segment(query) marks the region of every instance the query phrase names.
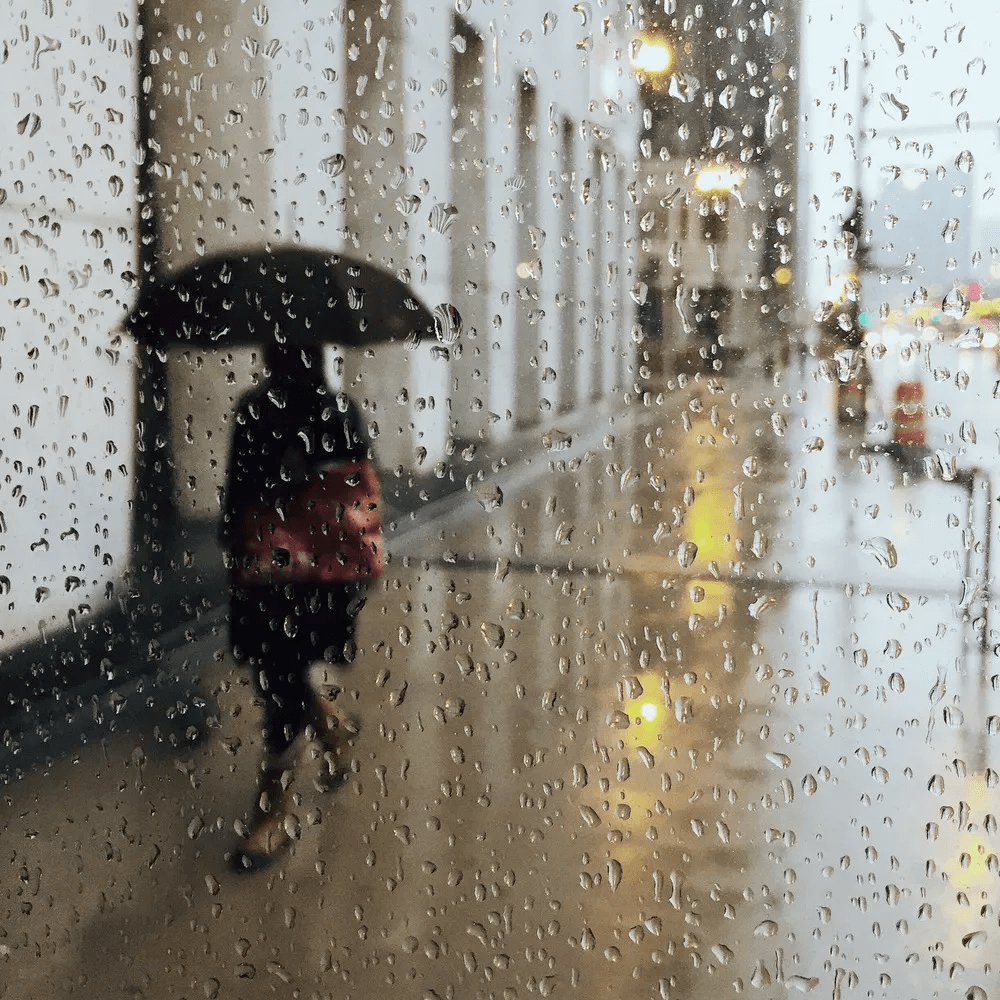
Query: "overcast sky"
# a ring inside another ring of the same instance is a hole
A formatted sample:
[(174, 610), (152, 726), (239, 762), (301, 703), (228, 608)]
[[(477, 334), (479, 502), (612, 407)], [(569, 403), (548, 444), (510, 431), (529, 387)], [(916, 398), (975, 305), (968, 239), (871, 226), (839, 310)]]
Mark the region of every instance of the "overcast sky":
[[(806, 300), (818, 299), (825, 284), (828, 248), (816, 247), (816, 240), (833, 240), (836, 213), (844, 211), (843, 187), (861, 185), (866, 202), (877, 201), (867, 220), (876, 241), (893, 238), (883, 219), (890, 215), (926, 211), (927, 227), (941, 240), (939, 218), (957, 213), (968, 248), (955, 273), (964, 281), (972, 276), (971, 251), (981, 249), (987, 278), (990, 264), (989, 245), (1000, 243), (1000, 200), (991, 193), (997, 177), (1000, 76), (991, 37), (997, 17), (993, 9), (975, 0), (947, 3), (937, 0), (802, 0), (802, 154), (800, 162), (799, 214), (806, 265), (799, 271)], [(957, 185), (966, 185), (967, 196), (921, 209), (920, 175), (913, 168), (925, 168), (935, 177), (943, 167), (947, 195)], [(889, 181), (895, 166), (903, 172), (897, 181)], [(833, 259), (832, 271), (848, 266)], [(861, 94), (870, 96), (863, 110)]]

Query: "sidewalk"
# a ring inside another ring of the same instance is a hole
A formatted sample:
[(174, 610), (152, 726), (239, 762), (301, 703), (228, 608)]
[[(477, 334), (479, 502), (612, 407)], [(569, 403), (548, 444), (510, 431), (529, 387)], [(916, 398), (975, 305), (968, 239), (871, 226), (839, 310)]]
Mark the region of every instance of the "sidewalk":
[[(194, 526), (181, 534), (176, 569), (159, 584), (133, 588), (129, 600), (115, 613), (93, 620), (78, 632), (67, 630), (0, 657), (0, 775), (9, 777), (55, 760), (87, 741), (96, 724), (110, 722), (110, 731), (157, 731), (175, 746), (198, 741), (211, 714), (211, 707), (192, 691), (192, 677), (169, 666), (174, 652), (212, 636), (225, 647), (227, 604), (226, 579), (213, 526)], [(518, 430), (502, 442), (477, 442), (472, 460), (453, 463), (446, 475), (396, 478), (383, 470), (384, 526), (389, 552), (451, 520), (462, 507), (478, 512), (514, 483), (546, 473), (548, 460), (557, 460), (571, 448), (599, 446), (612, 418), (633, 420), (647, 415), (641, 407), (617, 413), (607, 404), (590, 411), (562, 414), (548, 423)], [(470, 443), (455, 448), (459, 455)]]

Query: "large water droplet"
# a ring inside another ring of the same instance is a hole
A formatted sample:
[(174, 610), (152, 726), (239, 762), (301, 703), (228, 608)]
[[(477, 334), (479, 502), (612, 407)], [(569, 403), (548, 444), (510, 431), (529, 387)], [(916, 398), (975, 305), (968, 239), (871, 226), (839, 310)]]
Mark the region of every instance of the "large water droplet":
[(975, 162), (973, 154), (970, 150), (963, 150), (957, 156), (955, 162), (955, 166), (961, 171), (965, 173), (970, 173), (974, 166)]
[(877, 562), (885, 568), (894, 568), (897, 564), (897, 555), (894, 545), (890, 539), (882, 536), (874, 536), (863, 541), (861, 546), (862, 550), (874, 556)]
[(735, 106), (739, 91), (735, 85), (729, 84), (719, 93), (719, 103), (725, 109), (730, 110)]
[(321, 171), (332, 177), (340, 175), (346, 168), (346, 158), (341, 154), (334, 154), (319, 161)]
[(484, 622), (481, 626), (481, 633), (485, 642), (491, 648), (498, 649), (503, 647), (505, 639), (505, 631), (499, 624), (491, 622)]
[(909, 609), (910, 605), (909, 599), (901, 593), (897, 592), (892, 592), (887, 595), (887, 603), (890, 608), (898, 612), (903, 612)]
[(698, 550), (697, 544), (689, 541), (684, 541), (678, 546), (677, 557), (679, 565), (683, 568), (690, 568), (693, 564), (697, 556)]
[(608, 881), (612, 891), (616, 890), (621, 881), (623, 872), (622, 865), (616, 859), (612, 859), (607, 863)]
[(776, 600), (773, 596), (765, 595), (757, 599), (749, 606), (748, 611), (751, 617), (755, 619), (759, 619), (770, 609), (778, 605)]
[(669, 95), (682, 103), (694, 103), (701, 86), (700, 81), (695, 77), (689, 74), (672, 74), (668, 89)]
[[(970, 298), (962, 288), (956, 287), (947, 293), (944, 298), (942, 304), (942, 311), (947, 315), (959, 319), (963, 318), (968, 312), (971, 306)], [(957, 225), (957, 220), (949, 220), (949, 222), (954, 221)], [(946, 242), (949, 239), (945, 236)]]
[(437, 203), (433, 206), (428, 219), (429, 228), (433, 232), (445, 233), (451, 228), (459, 213), (458, 209), (454, 205), (450, 204)]
[(885, 92), (880, 96), (880, 106), (885, 114), (894, 121), (901, 122), (905, 120), (909, 114), (909, 107), (901, 102), (892, 94)]
[(956, 241), (960, 225), (960, 219), (953, 217), (947, 220), (941, 232), (942, 239), (947, 243), (952, 243)]

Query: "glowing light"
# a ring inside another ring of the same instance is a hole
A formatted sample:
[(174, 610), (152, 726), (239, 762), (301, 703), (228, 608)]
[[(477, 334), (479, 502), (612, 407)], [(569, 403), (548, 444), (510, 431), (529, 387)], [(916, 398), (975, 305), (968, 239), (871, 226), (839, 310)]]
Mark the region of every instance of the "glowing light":
[(745, 173), (730, 166), (720, 166), (716, 167), (703, 169), (697, 176), (695, 183), (696, 189), (702, 193), (729, 193), (741, 186), (745, 179)]
[(786, 286), (792, 281), (792, 272), (789, 267), (782, 265), (777, 268), (774, 273), (774, 279), (777, 284), (781, 286)]
[(638, 37), (633, 40), (630, 47), (630, 61), (634, 69), (641, 72), (653, 74), (658, 74), (666, 72), (672, 64), (672, 52), (669, 46), (663, 42), (647, 38)]
[(658, 716), (658, 707), (653, 703), (649, 702), (645, 702), (641, 705), (640, 712), (641, 717), (647, 722), (654, 722)]

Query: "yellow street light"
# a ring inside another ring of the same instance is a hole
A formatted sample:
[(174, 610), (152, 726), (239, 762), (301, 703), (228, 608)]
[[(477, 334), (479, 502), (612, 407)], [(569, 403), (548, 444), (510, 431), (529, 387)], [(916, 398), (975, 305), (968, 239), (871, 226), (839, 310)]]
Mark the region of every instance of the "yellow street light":
[(746, 179), (745, 172), (726, 165), (706, 168), (699, 172), (695, 181), (695, 189), (702, 194), (712, 194), (731, 193), (740, 187)]
[(638, 36), (631, 41), (629, 57), (631, 64), (636, 71), (655, 75), (665, 73), (673, 63), (673, 54), (671, 49), (664, 41), (650, 37)]

